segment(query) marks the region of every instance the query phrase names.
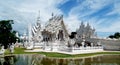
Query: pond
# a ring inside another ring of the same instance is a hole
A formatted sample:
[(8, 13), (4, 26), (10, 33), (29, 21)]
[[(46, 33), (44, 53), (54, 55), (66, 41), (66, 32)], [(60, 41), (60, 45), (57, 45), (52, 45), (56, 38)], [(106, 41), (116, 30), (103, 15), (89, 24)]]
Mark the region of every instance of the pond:
[(1, 57), (0, 60), (0, 65), (120, 65), (120, 55), (101, 55), (93, 56), (85, 58), (75, 58), (77, 59), (73, 58), (65, 58), (67, 59), (63, 58), (64, 59), (58, 58), (48, 58), (41, 55), (13, 55), (15, 56), (11, 56)]

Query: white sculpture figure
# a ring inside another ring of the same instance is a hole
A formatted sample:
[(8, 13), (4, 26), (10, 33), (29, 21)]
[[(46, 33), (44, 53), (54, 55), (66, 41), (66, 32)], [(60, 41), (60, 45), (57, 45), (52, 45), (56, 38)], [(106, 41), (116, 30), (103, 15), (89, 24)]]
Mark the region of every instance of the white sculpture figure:
[(83, 46), (84, 48), (85, 42), (84, 38), (81, 44), (82, 44), (82, 48)]
[(11, 46), (10, 44), (10, 53), (13, 53), (14, 51), (14, 45), (13, 42)]
[(4, 54), (5, 51), (4, 46), (2, 46), (0, 52), (0, 54)]
[(73, 39), (68, 40), (70, 41), (70, 45), (74, 46), (73, 45), (75, 44), (75, 40)]
[(27, 46), (26, 50), (27, 49), (33, 49), (34, 45), (33, 47), (33, 42), (30, 42)]
[(97, 43), (98, 46), (101, 46), (101, 42), (99, 40)]
[(95, 46), (93, 45), (95, 44), (91, 43), (91, 47)]

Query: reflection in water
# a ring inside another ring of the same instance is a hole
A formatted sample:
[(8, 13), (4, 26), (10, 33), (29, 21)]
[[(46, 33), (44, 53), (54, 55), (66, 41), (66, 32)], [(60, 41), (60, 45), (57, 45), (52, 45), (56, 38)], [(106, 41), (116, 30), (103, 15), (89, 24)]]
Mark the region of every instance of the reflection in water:
[(16, 56), (11, 56), (1, 57), (0, 60), (0, 65), (120, 65), (120, 55), (103, 55), (92, 57), (86, 58), (68, 59), (53, 58), (42, 57), (44, 56), (38, 55), (14, 55)]
[(2, 58), (0, 58), (0, 65), (13, 65), (17, 60), (15, 56), (6, 56)]

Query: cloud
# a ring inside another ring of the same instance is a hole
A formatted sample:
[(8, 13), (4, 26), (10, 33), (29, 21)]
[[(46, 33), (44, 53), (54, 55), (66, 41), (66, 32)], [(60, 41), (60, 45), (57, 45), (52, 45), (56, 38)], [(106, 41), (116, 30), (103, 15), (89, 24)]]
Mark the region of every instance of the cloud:
[[(45, 24), (51, 16), (51, 13), (54, 13), (54, 15), (61, 14), (66, 15), (65, 18), (64, 16), (64, 21), (67, 26), (67, 29), (70, 31), (68, 32), (75, 31), (79, 26), (81, 21), (86, 22), (84, 23), (88, 22), (95, 28), (97, 32), (120, 32), (118, 29), (120, 29), (119, 23), (120, 19), (120, 10), (119, 5), (120, 7), (120, 1), (118, 0), (72, 0), (75, 1), (75, 5), (75, 6), (73, 6), (67, 10), (67, 13), (63, 11), (59, 8), (60, 6), (65, 7), (63, 6), (61, 5), (66, 5), (66, 1), (68, 5), (70, 0), (0, 0), (0, 20), (5, 19), (13, 19), (15, 22), (14, 29), (17, 30), (24, 32), (23, 29), (27, 29), (27, 25), (30, 23), (34, 24), (36, 21), (38, 14), (39, 9), (40, 11), (41, 24)], [(74, 4), (70, 4), (73, 5), (74, 5)], [(63, 8), (66, 9), (68, 8)], [(66, 7), (68, 7), (67, 5)], [(67, 15), (65, 14), (69, 14)]]
[[(101, 27), (98, 31), (109, 32), (120, 32), (119, 30), (120, 28), (120, 24), (119, 26), (120, 22), (119, 21), (115, 21), (115, 22), (110, 25), (111, 26), (107, 25), (106, 24), (106, 28)], [(119, 18), (119, 20), (120, 20), (120, 19)]]
[(71, 16), (69, 16), (64, 19), (64, 21), (66, 25), (67, 29), (69, 33), (74, 31), (74, 33), (79, 26), (81, 21), (75, 16), (73, 15)]
[[(87, 20), (85, 17), (90, 15), (98, 11), (103, 7), (108, 4), (103, 5), (103, 4), (105, 2), (101, 1), (96, 0), (98, 1), (94, 0), (83, 0), (85, 1), (80, 2), (82, 1), (77, 1), (78, 3), (78, 5), (72, 8), (71, 9), (69, 13), (68, 12), (69, 16), (68, 14), (68, 19), (72, 21), (70, 21), (69, 22), (69, 28), (71, 28), (71, 30), (76, 30), (76, 28), (78, 28), (80, 24), (81, 21), (85, 22), (89, 22), (92, 26), (92, 27), (96, 27), (94, 24), (96, 20), (97, 17), (91, 18), (92, 19), (87, 18)], [(71, 23), (74, 22), (76, 23)], [(72, 17), (72, 20), (71, 19)]]
[(113, 10), (109, 13), (107, 15), (120, 14), (120, 10), (119, 5), (120, 7), (120, 0), (119, 2), (118, 0), (114, 2), (114, 6)]
[[(79, 5), (75, 7), (72, 8), (69, 14), (69, 15), (74, 14), (75, 15), (79, 15), (80, 17), (88, 15), (93, 13), (97, 11), (107, 5), (112, 3), (112, 1), (108, 0), (84, 0), (83, 2), (79, 4), (79, 0), (78, 3)], [(81, 2), (81, 1), (80, 0), (80, 2)]]
[(15, 0), (17, 1), (12, 0), (4, 1), (6, 0), (1, 0), (0, 3), (0, 7), (1, 5), (0, 10), (0, 17), (1, 21), (3, 19), (10, 19), (14, 20), (15, 24), (13, 25), (15, 30), (19, 30), (22, 34), (24, 32), (23, 29), (27, 29), (27, 25), (30, 23), (34, 24), (36, 21), (38, 14), (39, 9), (40, 11), (41, 23), (43, 24), (48, 21), (48, 20), (51, 16), (52, 13), (59, 14), (63, 14), (60, 9), (56, 8), (60, 5), (61, 5), (67, 1), (69, 0)]
[(84, 0), (82, 3), (78, 1), (78, 3), (81, 3), (77, 6), (72, 8), (69, 13), (69, 16), (72, 16), (73, 15), (77, 17), (76, 19), (80, 20), (78, 21), (83, 21), (87, 22), (86, 21), (90, 23), (92, 26), (96, 28), (97, 32), (118, 32), (116, 31), (120, 32), (118, 29), (120, 28), (119, 24), (118, 26), (120, 17), (120, 14), (119, 16), (120, 11), (120, 7), (119, 9), (120, 4), (119, 0)]

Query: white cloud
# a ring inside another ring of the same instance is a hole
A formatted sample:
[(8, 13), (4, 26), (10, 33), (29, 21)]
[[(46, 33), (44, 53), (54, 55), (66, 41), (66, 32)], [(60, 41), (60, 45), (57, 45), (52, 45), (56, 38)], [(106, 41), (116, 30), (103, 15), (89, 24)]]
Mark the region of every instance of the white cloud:
[(76, 17), (78, 16), (71, 15), (73, 16), (69, 16), (66, 18), (64, 20), (65, 23), (69, 33), (74, 31), (75, 33), (76, 29), (80, 26), (80, 20)]
[(57, 8), (58, 5), (63, 3), (66, 1), (62, 0), (57, 1), (55, 0), (36, 0), (32, 1), (26, 0), (21, 4), (22, 5), (17, 8), (16, 9), (21, 12), (30, 13), (28, 14), (33, 13), (35, 14), (33, 15), (38, 15), (36, 14), (39, 9), (40, 11), (41, 18), (44, 22), (45, 21), (49, 18), (52, 16), (50, 16), (52, 12), (56, 14), (59, 14), (57, 13), (62, 14), (61, 10)]
[[(120, 29), (119, 23), (119, 19), (117, 19), (117, 18), (113, 20), (114, 19), (109, 18), (109, 15), (112, 15), (117, 13), (118, 15), (120, 12), (120, 7), (119, 9), (120, 3), (120, 2), (117, 2), (120, 0), (84, 0), (82, 3), (75, 7), (73, 7), (69, 13), (69, 16), (72, 16), (73, 15), (77, 17), (76, 19), (79, 21), (83, 20), (88, 21), (89, 21), (90, 24), (94, 27), (96, 27), (94, 28), (98, 31), (96, 32), (116, 32), (116, 31), (120, 32), (118, 29)], [(89, 19), (89, 15), (93, 14), (97, 12), (106, 6), (110, 5), (109, 6), (115, 5), (113, 6), (113, 10), (109, 13), (106, 13), (102, 15), (107, 17), (101, 17), (103, 16), (95, 15), (94, 17), (90, 17)], [(85, 16), (88, 17), (88, 18), (85, 18)], [(100, 17), (102, 18), (99, 18)], [(105, 24), (107, 25), (104, 25)]]
[[(107, 26), (106, 24), (106, 28), (102, 28), (102, 27), (98, 30), (104, 32), (120, 32), (119, 28), (120, 30), (120, 22), (118, 21), (117, 21), (113, 23), (109, 26), (110, 25)], [(120, 20), (120, 19), (119, 18), (119, 20)]]
[(43, 24), (47, 21), (48, 21), (48, 20), (51, 16), (52, 12), (56, 14), (63, 14), (61, 10), (57, 8), (60, 4), (61, 5), (67, 1), (69, 0), (19, 0), (13, 1), (15, 0), (10, 0), (4, 1), (6, 0), (1, 0), (0, 3), (0, 15), (1, 19), (11, 19), (15, 21), (14, 29), (16, 30), (20, 30), (21, 33), (21, 31), (24, 32), (22, 29), (26, 29), (29, 22), (30, 23), (34, 23), (36, 22), (37, 14), (38, 16), (38, 12), (40, 9), (40, 14), (41, 20)]
[(113, 6), (114, 6), (112, 11), (106, 15), (108, 15), (119, 14), (120, 14), (120, 10), (119, 5), (120, 7), (120, 1), (115, 1)]
[(71, 9), (70, 13), (68, 14), (70, 15), (74, 15), (72, 14), (77, 15), (80, 17), (86, 16), (91, 14), (99, 10), (105, 6), (112, 3), (114, 1), (110, 0), (112, 1), (108, 0), (86, 0), (82, 2), (82, 3), (75, 7)]
[[(82, 1), (77, 0), (78, 3), (81, 3), (77, 5), (71, 8), (72, 9), (68, 12), (68, 16), (64, 18), (64, 22), (65, 22), (69, 30), (70, 31), (74, 31), (79, 27), (80, 23), (83, 20), (87, 20), (84, 22), (88, 22), (93, 26), (91, 27), (95, 27), (98, 32), (108, 32), (119, 31), (118, 29), (120, 28), (119, 24), (120, 19), (113, 20), (113, 21), (106, 16), (108, 16), (116, 14), (120, 15), (120, 7), (119, 9), (120, 4), (119, 0), (86, 0)], [(3, 19), (13, 19), (15, 20), (15, 24), (14, 26), (16, 30), (22, 30), (26, 28), (28, 23), (35, 23), (36, 21), (37, 16), (38, 14), (38, 10), (40, 10), (40, 14), (41, 18), (43, 24), (48, 21), (48, 20), (51, 16), (52, 12), (56, 14), (67, 14), (63, 12), (62, 13), (61, 9), (57, 8), (66, 2), (70, 0), (0, 0), (0, 18)], [(113, 5), (113, 10), (111, 10), (111, 12), (103, 14), (104, 15), (107, 17), (103, 18), (98, 18), (100, 17), (96, 15), (96, 16), (89, 18), (85, 18), (85, 17), (95, 13), (95, 12), (99, 12), (98, 11), (108, 5)], [(102, 24), (106, 24), (105, 23), (111, 23), (107, 25), (106, 26), (106, 27)]]

